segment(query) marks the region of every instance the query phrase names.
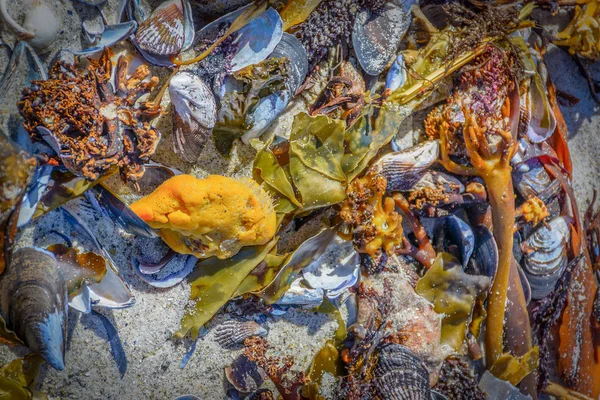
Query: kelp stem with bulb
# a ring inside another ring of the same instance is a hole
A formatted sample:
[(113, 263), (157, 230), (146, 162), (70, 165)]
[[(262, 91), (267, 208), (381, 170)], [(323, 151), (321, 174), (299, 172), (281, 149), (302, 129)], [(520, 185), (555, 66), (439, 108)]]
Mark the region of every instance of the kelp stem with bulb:
[[(518, 94), (515, 89), (502, 108), (502, 117), (509, 117), (512, 122), (511, 131), (500, 131), (501, 140), (494, 149), (489, 144), (485, 125), (479, 123), (477, 116), (473, 115), (469, 107), (462, 108), (465, 119), (463, 131), (465, 145), (472, 166), (463, 166), (452, 161), (449, 156), (449, 139), (450, 132), (446, 125), (439, 126), (442, 155), (440, 163), (451, 172), (462, 175), (476, 175), (481, 177), (484, 181), (492, 211), (493, 232), (498, 246), (499, 262), (488, 302), (485, 339), (486, 360), (489, 369), (505, 352), (505, 333), (508, 351), (519, 353), (514, 355), (520, 356), (526, 353), (532, 346), (529, 322), (525, 299), (513, 255), (513, 227), (515, 216), (515, 206), (510, 161), (516, 150), (516, 142), (514, 138), (516, 134), (519, 111), (519, 99)], [(505, 325), (506, 309), (509, 301), (512, 305), (511, 320)]]
[[(507, 302), (510, 293), (510, 301), (517, 306), (517, 310), (522, 314), (521, 319), (528, 321), (528, 315), (523, 291), (519, 281), (510, 283), (510, 279), (518, 280), (520, 276), (516, 272), (516, 263), (513, 258), (513, 225), (515, 217), (515, 206), (510, 161), (516, 149), (516, 143), (510, 131), (498, 132), (503, 137), (496, 150), (491, 149), (487, 140), (485, 127), (480, 126), (475, 115), (471, 114), (470, 110), (466, 106), (463, 110), (465, 117), (465, 124), (463, 129), (465, 144), (472, 165), (483, 180), (487, 188), (489, 201), (492, 209), (493, 231), (498, 246), (499, 256), (499, 261), (488, 303), (488, 315), (486, 325), (485, 343), (487, 364), (491, 366), (504, 352), (504, 345), (505, 321)], [(519, 348), (520, 352), (526, 352), (531, 346), (531, 338), (529, 322), (520, 324), (524, 331), (521, 335), (522, 344), (513, 346)], [(511, 108), (510, 98), (507, 98), (503, 112), (504, 117), (509, 116)], [(509, 282), (512, 290), (509, 294)]]

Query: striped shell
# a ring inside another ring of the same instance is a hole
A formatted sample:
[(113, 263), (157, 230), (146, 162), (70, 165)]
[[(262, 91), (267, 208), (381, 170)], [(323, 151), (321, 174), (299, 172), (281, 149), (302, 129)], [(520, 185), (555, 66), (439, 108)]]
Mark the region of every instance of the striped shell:
[(524, 272), (531, 286), (532, 296), (535, 299), (541, 299), (549, 295), (555, 287), (558, 281), (563, 274), (568, 264), (568, 249), (570, 238), (570, 225), (568, 221), (565, 217), (561, 216), (554, 219), (546, 224), (542, 224), (527, 240), (527, 247), (533, 251), (524, 254)]
[(421, 177), (421, 173), (432, 165), (439, 158), (439, 142), (435, 141), (426, 141), (413, 147), (397, 152), (387, 154), (379, 159), (370, 170), (376, 173), (384, 176), (387, 180), (387, 191), (405, 191), (410, 189), (417, 180)]
[(378, 362), (374, 370), (374, 377), (372, 381), (377, 395), (382, 399), (395, 400), (430, 400), (431, 396), (431, 391), (429, 385), (429, 374), (422, 360), (406, 347), (395, 343), (389, 343), (380, 347), (378, 353)]
[(183, 5), (181, 0), (174, 0), (163, 3), (155, 10), (150, 17), (140, 24), (135, 36), (136, 44), (143, 50), (154, 55), (165, 56), (178, 54), (182, 50), (185, 38)]
[(243, 344), (246, 339), (253, 336), (258, 336), (263, 337), (267, 335), (267, 330), (257, 323), (253, 321), (246, 321), (228, 320), (216, 328), (216, 333), (215, 337), (217, 342), (223, 347), (228, 348), (233, 348)]

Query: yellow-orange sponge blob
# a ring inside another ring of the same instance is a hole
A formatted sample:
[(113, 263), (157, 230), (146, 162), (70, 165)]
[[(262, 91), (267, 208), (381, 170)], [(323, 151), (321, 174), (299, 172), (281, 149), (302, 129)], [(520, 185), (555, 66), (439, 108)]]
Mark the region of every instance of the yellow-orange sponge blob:
[(177, 175), (162, 183), (154, 192), (131, 205), (131, 209), (154, 229), (158, 229), (160, 235), (167, 245), (178, 253), (191, 254), (200, 258), (215, 256), (222, 259), (232, 257), (244, 246), (263, 245), (273, 238), (276, 232), (276, 216), (270, 196), (252, 180), (240, 181), (222, 176), (212, 175), (202, 180), (189, 175)]

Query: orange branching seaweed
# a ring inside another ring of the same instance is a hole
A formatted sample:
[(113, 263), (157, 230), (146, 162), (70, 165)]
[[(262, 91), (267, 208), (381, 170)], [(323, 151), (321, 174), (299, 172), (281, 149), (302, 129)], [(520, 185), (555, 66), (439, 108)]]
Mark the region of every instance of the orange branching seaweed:
[(244, 353), (247, 358), (256, 363), (266, 374), (276, 387), (283, 400), (300, 400), (305, 398), (299, 392), (300, 388), (311, 380), (304, 372), (291, 370), (294, 364), (293, 358), (289, 356), (283, 358), (267, 356), (269, 345), (266, 339), (255, 336), (246, 339), (245, 343)]
[[(402, 254), (411, 256), (428, 268), (433, 264), (436, 254), (422, 225), (413, 213), (407, 200), (399, 193), (395, 193), (391, 196), (385, 196), (387, 181), (383, 176), (370, 173), (365, 176), (354, 180), (348, 188), (348, 196), (342, 205), (340, 216), (352, 229), (352, 234), (355, 246), (358, 252), (367, 254), (376, 260), (383, 254)], [(396, 206), (401, 210), (409, 223), (418, 243), (418, 247), (413, 246), (408, 239), (404, 237), (402, 225), (402, 216), (396, 210)]]
[(354, 228), (353, 239), (358, 252), (369, 254), (373, 258), (380, 256), (382, 252), (391, 253), (403, 243), (402, 217), (395, 210), (395, 203), (393, 198), (385, 196), (387, 181), (383, 176), (370, 175), (354, 180), (348, 188), (348, 198), (342, 205), (341, 218)]
[[(512, 251), (513, 245), (513, 225), (515, 218), (515, 206), (510, 161), (516, 150), (516, 142), (513, 136), (516, 132), (519, 115), (519, 100), (511, 68), (513, 63), (512, 57), (502, 50), (490, 48), (472, 64), (476, 67), (467, 67), (460, 77), (461, 85), (445, 106), (437, 110), (428, 121), (429, 133), (439, 135), (441, 146), (441, 165), (454, 174), (480, 176), (484, 181), (492, 210), (493, 230), (499, 250), (499, 263), (489, 298), (485, 341), (487, 362), (490, 368), (501, 358), (506, 359), (506, 351), (519, 358), (530, 354), (532, 342), (527, 310)], [(453, 149), (462, 147), (466, 151), (470, 165), (463, 165), (455, 158), (463, 154), (457, 154)], [(462, 127), (462, 137), (457, 137), (459, 132)]]
[[(66, 167), (72, 172), (89, 180), (96, 180), (113, 166), (118, 166), (125, 181), (137, 181), (144, 173), (143, 161), (155, 153), (161, 134), (149, 123), (161, 113), (160, 106), (150, 101), (137, 101), (141, 96), (150, 92), (158, 83), (158, 77), (147, 79), (151, 73), (146, 65), (141, 65), (128, 77), (128, 63), (122, 55), (117, 62), (114, 89), (111, 84), (112, 63), (110, 50), (106, 49), (98, 60), (91, 59), (86, 73), (82, 73), (76, 66), (60, 62), (54, 65), (47, 81), (32, 81), (32, 86), (24, 90), (22, 101), (18, 102), (19, 109), (24, 118), (24, 126), (35, 140), (44, 139), (53, 147)], [(38, 127), (48, 130), (47, 135), (42, 135)]]

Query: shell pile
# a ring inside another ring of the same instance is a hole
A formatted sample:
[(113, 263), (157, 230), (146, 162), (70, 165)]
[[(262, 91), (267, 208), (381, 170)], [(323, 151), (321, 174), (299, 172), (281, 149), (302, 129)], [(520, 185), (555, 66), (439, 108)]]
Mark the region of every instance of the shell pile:
[[(596, 0), (473, 1), (395, 0), (72, 0), (0, 0), (2, 63), (6, 66), (0, 81), (0, 398), (21, 399), (101, 396), (108, 398), (350, 399), (356, 400), (600, 398), (600, 215), (593, 203), (581, 218), (568, 143), (571, 115), (589, 117), (588, 97), (600, 103), (591, 63), (600, 58), (600, 2)], [(581, 68), (568, 77), (557, 76), (556, 46), (564, 46)], [(590, 93), (577, 100), (565, 84), (587, 79)], [(566, 122), (562, 114), (566, 103), (573, 107)]]

